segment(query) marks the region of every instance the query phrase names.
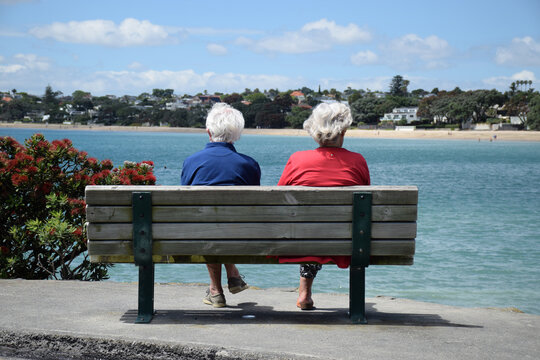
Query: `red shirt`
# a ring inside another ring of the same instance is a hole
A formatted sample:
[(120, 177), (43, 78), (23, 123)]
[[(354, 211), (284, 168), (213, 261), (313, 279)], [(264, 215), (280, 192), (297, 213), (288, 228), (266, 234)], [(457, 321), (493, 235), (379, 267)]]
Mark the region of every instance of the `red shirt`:
[[(370, 185), (370, 178), (368, 166), (364, 158), (361, 154), (349, 151), (342, 148), (322, 147), (314, 150), (302, 151), (292, 154), (287, 163), (279, 181), (277, 185), (318, 186), (339, 186)], [(350, 264), (350, 256), (336, 256), (330, 257), (312, 256), (296, 257), (279, 256), (279, 263), (310, 261), (318, 262), (322, 264), (330, 262), (333, 262), (341, 268), (347, 268)]]
[(349, 151), (343, 148), (322, 147), (314, 150), (310, 150), (297, 152), (291, 155), (285, 167), (278, 184), (279, 185), (316, 186), (339, 186), (370, 185), (370, 179), (368, 166), (364, 158), (361, 154)]

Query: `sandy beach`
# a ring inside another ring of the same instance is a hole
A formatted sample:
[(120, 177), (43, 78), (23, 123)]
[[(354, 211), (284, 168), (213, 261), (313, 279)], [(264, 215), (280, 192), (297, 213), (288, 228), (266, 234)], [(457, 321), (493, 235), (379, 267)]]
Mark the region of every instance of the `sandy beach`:
[[(535, 142), (540, 141), (540, 131), (487, 131), (431, 130), (368, 130), (350, 129), (347, 133), (347, 137), (366, 138), (397, 139), (432, 139), (455, 140), (494, 141), (531, 141)], [(159, 127), (108, 126), (69, 125), (59, 124), (26, 124), (0, 123), (0, 136), (1, 134), (1, 129), (10, 128), (44, 129), (59, 130), (115, 131), (152, 132), (204, 133), (205, 129), (189, 128)], [(245, 128), (243, 134), (256, 135), (297, 136), (308, 136), (304, 130), (300, 129), (257, 129)]]

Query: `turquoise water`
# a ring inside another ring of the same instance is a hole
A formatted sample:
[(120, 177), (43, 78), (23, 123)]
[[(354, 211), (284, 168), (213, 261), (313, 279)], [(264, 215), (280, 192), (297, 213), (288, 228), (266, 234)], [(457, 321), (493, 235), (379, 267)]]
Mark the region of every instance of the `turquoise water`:
[[(385, 295), (469, 307), (516, 307), (526, 312), (540, 315), (540, 142), (486, 142), (447, 140), (395, 140), (346, 138), (344, 147), (363, 154), (369, 165), (373, 185), (417, 185), (419, 189), (419, 207), (418, 232), (415, 264), (409, 267), (375, 266), (367, 269), (367, 296)], [(200, 134), (111, 132), (95, 132), (56, 130), (38, 130), (50, 140), (68, 138), (80, 149), (101, 160), (109, 157), (117, 167), (127, 160), (135, 161), (152, 160), (155, 164), (155, 172), (159, 185), (179, 184), (182, 162), (188, 155), (204, 147), (207, 137)], [(263, 185), (275, 185), (291, 152), (316, 147), (309, 137), (244, 136), (236, 145), (237, 149), (255, 158), (261, 164)], [(259, 287), (296, 287), (298, 282), (297, 265), (238, 265), (248, 282)], [(156, 282), (208, 282), (205, 265), (157, 265)], [(348, 292), (348, 271), (327, 265), (319, 274), (314, 285), (314, 292)], [(115, 266), (111, 271), (111, 281), (137, 281), (136, 266), (124, 264)], [(25, 129), (0, 129), (0, 136), (11, 135), (21, 142), (37, 131)]]

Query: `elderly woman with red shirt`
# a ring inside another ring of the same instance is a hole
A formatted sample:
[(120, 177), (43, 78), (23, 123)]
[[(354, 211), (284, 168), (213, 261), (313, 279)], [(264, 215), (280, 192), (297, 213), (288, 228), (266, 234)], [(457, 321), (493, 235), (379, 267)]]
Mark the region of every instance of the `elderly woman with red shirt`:
[[(370, 185), (370, 178), (367, 163), (361, 154), (349, 151), (342, 147), (346, 131), (352, 122), (351, 112), (347, 105), (339, 103), (323, 103), (315, 107), (311, 115), (303, 124), (304, 128), (320, 146), (316, 149), (297, 152), (291, 155), (284, 169), (280, 179), (277, 185), (318, 186), (339, 186)], [(333, 261), (340, 267), (347, 267), (350, 263), (350, 257), (319, 258), (315, 257), (307, 257), (303, 258), (295, 258), (294, 261), (316, 261), (320, 264), (305, 264), (300, 266), (300, 277), (299, 294), (296, 305), (303, 310), (313, 309), (312, 290), (313, 281), (317, 273), (322, 267), (321, 263)]]

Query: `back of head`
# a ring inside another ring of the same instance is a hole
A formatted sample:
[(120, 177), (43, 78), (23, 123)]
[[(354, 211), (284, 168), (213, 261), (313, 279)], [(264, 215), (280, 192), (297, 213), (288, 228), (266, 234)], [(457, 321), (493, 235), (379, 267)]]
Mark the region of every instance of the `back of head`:
[(336, 142), (343, 131), (347, 130), (352, 123), (352, 118), (349, 106), (341, 103), (333, 103), (329, 104), (325, 103), (321, 103), (314, 108), (310, 117), (303, 124), (304, 129), (311, 135), (313, 139), (321, 145), (330, 144)]
[(209, 112), (206, 121), (206, 129), (209, 131), (214, 142), (223, 142), (232, 143), (238, 140), (244, 127), (244, 119), (242, 113), (225, 103), (216, 103)]

